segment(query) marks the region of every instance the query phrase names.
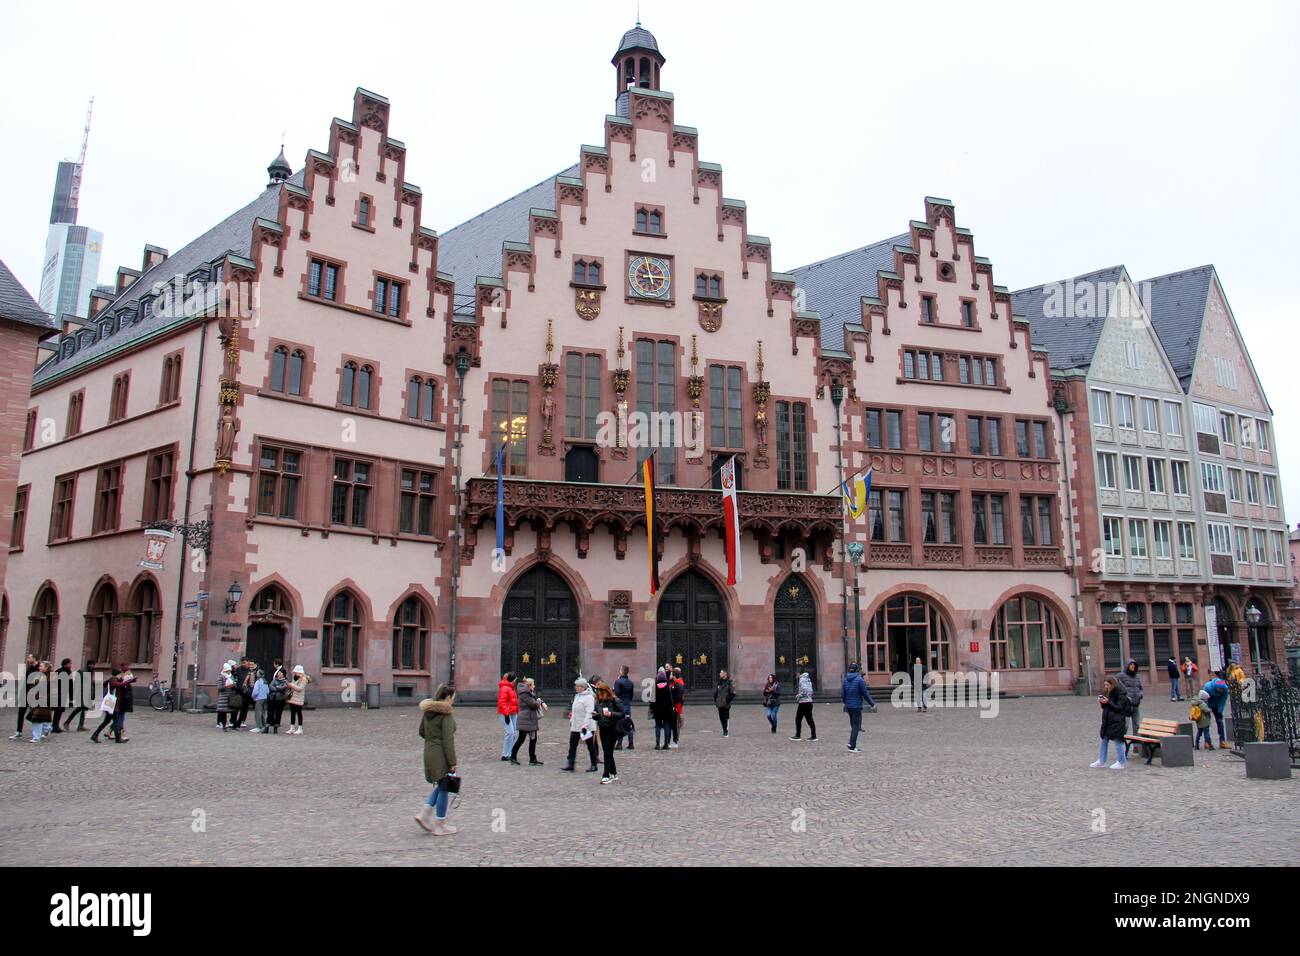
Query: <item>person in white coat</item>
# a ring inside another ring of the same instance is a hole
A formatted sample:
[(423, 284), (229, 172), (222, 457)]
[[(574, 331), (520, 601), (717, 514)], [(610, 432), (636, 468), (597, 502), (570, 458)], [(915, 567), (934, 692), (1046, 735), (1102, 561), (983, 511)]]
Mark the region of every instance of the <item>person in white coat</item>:
[(595, 703), (594, 696), (586, 679), (579, 677), (575, 682), (575, 693), (570, 712), (570, 734), (568, 756), (566, 765), (560, 769), (564, 772), (574, 772), (579, 741), (585, 741), (590, 758), (591, 765), (586, 772), (594, 772), (599, 769), (595, 733), (596, 724), (593, 716)]

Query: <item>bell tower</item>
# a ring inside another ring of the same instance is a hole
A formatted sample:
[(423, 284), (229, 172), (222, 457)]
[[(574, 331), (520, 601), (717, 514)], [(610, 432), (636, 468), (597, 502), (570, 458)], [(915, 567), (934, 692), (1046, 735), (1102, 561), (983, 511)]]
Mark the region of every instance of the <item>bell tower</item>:
[(655, 35), (643, 28), (638, 18), (636, 25), (624, 34), (612, 61), (616, 71), (616, 114), (622, 116), (628, 116), (628, 91), (633, 88), (660, 90), (660, 72), (666, 58), (660, 53)]

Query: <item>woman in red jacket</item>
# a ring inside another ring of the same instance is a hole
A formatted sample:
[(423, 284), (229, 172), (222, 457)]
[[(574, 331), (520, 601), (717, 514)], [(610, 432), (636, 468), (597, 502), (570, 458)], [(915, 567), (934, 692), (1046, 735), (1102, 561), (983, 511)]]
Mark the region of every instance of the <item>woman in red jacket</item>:
[(501, 761), (510, 761), (513, 750), (513, 746), (518, 736), (517, 723), (519, 711), (518, 697), (515, 687), (516, 676), (513, 671), (504, 674), (498, 685), (498, 713), (502, 720), (504, 728), (504, 737)]

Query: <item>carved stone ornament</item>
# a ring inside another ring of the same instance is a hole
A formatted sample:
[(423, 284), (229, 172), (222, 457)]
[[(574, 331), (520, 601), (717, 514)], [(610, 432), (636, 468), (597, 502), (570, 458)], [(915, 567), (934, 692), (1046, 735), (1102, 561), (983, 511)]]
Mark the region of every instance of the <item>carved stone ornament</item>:
[(698, 322), (703, 330), (710, 333), (717, 332), (722, 323), (722, 304), (713, 302), (699, 302)]
[(591, 321), (599, 316), (601, 309), (601, 292), (597, 289), (588, 289), (576, 288), (575, 293), (575, 310), (578, 315), (585, 320)]
[(628, 640), (632, 639), (632, 617), (630, 611), (625, 608), (610, 608), (610, 620), (609, 637), (617, 639)]

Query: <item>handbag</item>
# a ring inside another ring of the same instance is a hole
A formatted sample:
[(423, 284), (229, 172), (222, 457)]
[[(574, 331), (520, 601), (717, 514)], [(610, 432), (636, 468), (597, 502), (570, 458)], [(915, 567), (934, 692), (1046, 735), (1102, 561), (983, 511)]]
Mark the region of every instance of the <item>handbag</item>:
[(459, 775), (449, 772), (442, 777), (438, 782), (439, 788), (444, 792), (450, 794), (457, 794), (460, 792), (462, 779)]
[(117, 699), (116, 694), (110, 692), (105, 694), (101, 701), (99, 708), (101, 712), (112, 714), (116, 711)]

